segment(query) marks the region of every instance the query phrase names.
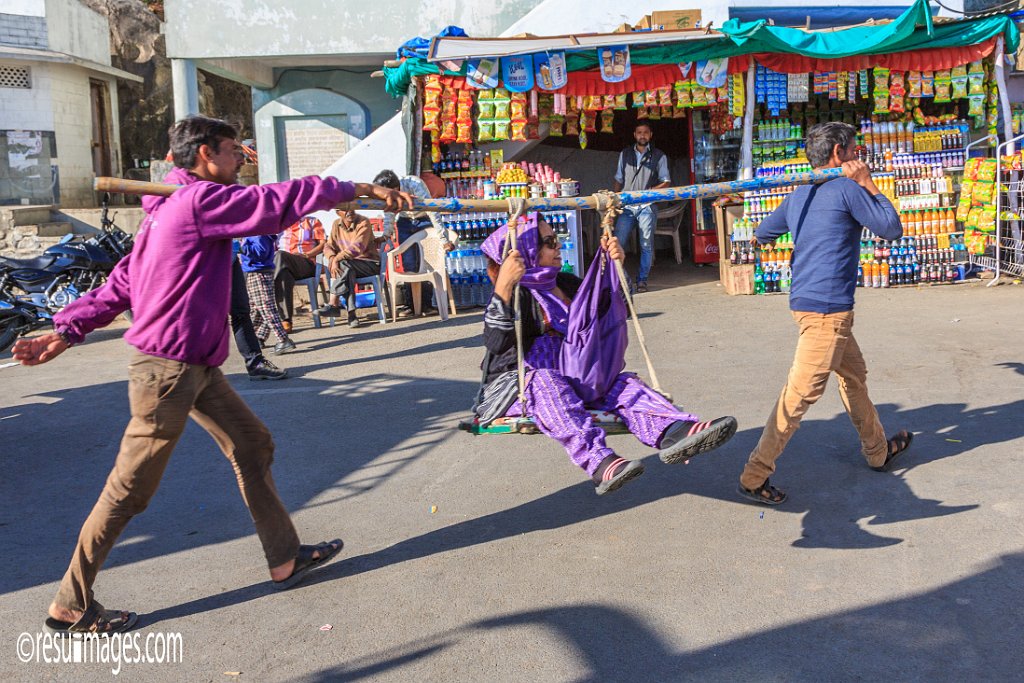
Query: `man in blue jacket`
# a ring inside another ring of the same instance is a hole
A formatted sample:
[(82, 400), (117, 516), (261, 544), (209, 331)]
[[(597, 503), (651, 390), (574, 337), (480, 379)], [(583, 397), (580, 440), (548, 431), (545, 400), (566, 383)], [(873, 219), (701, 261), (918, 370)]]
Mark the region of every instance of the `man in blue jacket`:
[(867, 166), (855, 158), (856, 128), (845, 123), (833, 122), (815, 125), (808, 133), (805, 151), (814, 169), (842, 167), (846, 175), (819, 185), (798, 187), (756, 230), (756, 242), (766, 244), (790, 231), (794, 244), (790, 311), (800, 330), (794, 361), (786, 383), (740, 478), (739, 494), (759, 504), (778, 505), (788, 496), (768, 482), (776, 462), (809, 407), (823, 395), (830, 373), (837, 373), (842, 400), (860, 437), (863, 453), (872, 469), (884, 471), (909, 447), (913, 435), (904, 430), (887, 440), (866, 386), (867, 367), (852, 332), (854, 299), (862, 225), (886, 241), (902, 237), (902, 228), (897, 211), (874, 184)]

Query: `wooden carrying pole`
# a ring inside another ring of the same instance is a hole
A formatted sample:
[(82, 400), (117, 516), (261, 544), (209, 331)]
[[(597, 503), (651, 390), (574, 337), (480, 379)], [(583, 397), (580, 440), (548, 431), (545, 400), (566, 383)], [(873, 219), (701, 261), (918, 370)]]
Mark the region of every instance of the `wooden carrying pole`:
[[(729, 194), (822, 182), (844, 176), (843, 168), (830, 168), (796, 174), (633, 192), (621, 192), (617, 194), (620, 205), (629, 205), (716, 197)], [(472, 200), (452, 198), (415, 199), (412, 210), (445, 213), (484, 212), (507, 213), (509, 205), (507, 199), (491, 200)], [(99, 192), (162, 196), (169, 196), (182, 186), (106, 177), (97, 177), (94, 182), (94, 189)], [(596, 195), (562, 198), (525, 198), (524, 212), (600, 209)], [(350, 210), (386, 210), (385, 202), (376, 199), (358, 198), (353, 201), (339, 204), (336, 208)]]

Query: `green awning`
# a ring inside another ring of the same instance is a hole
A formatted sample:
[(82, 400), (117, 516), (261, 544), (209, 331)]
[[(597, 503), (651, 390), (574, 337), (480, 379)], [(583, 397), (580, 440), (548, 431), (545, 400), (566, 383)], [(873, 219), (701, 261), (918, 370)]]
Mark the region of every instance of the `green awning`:
[[(924, 49), (976, 45), (1001, 34), (1004, 39), (1006, 55), (1016, 52), (1020, 41), (1020, 31), (1008, 14), (939, 24), (933, 24), (927, 0), (917, 0), (899, 17), (890, 23), (871, 26), (860, 26), (825, 32), (809, 32), (799, 29), (770, 26), (764, 20), (742, 23), (734, 19), (727, 22), (720, 30), (722, 39), (678, 43), (630, 49), (631, 61), (635, 64), (669, 64), (760, 53), (791, 53), (813, 58), (830, 59), (859, 55), (886, 54)], [(405, 95), (412, 77), (433, 74), (464, 75), (464, 68), (458, 72), (446, 71), (422, 58), (408, 58), (400, 66), (384, 68), (385, 88), (394, 97)], [(596, 50), (583, 52), (568, 52), (566, 58), (568, 71), (576, 71), (597, 68)]]

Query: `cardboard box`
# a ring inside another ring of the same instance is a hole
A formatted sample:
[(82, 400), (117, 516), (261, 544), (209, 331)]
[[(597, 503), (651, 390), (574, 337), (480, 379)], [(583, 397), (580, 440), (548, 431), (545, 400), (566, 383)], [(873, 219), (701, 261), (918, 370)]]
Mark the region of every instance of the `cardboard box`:
[(615, 33), (629, 33), (633, 32), (633, 27), (627, 23), (623, 23), (612, 32)]
[(640, 30), (650, 30), (652, 26), (651, 15), (645, 15), (634, 27), (635, 29)]
[(751, 264), (734, 265), (724, 260), (720, 262), (720, 279), (728, 295), (754, 295), (754, 274), (755, 266)]
[(699, 27), (701, 20), (702, 14), (700, 9), (686, 9), (684, 10), (660, 11), (653, 12), (650, 16), (650, 23), (651, 27), (657, 30), (673, 30), (690, 29)]

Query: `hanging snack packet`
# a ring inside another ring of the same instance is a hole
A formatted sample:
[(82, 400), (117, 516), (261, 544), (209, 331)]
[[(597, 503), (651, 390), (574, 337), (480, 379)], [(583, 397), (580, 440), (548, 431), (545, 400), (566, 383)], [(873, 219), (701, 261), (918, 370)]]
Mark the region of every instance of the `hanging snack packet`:
[(482, 90), (479, 94), (477, 99), (478, 115), (479, 119), (489, 120), (494, 118), (495, 110), (493, 98), (493, 90)]
[(511, 124), (509, 120), (494, 120), (494, 141), (504, 141), (509, 139), (510, 128)]
[(525, 120), (521, 122), (512, 121), (511, 126), (511, 134), (510, 139), (513, 141), (524, 142), (528, 140), (528, 137), (526, 131), (527, 124)]
[(658, 90), (649, 90), (645, 92), (644, 106), (651, 107), (658, 106)]
[(588, 133), (596, 133), (597, 131), (596, 124), (597, 114), (593, 111), (586, 111), (586, 110), (581, 113), (580, 120), (580, 125), (583, 130)]
[(579, 113), (575, 111), (568, 111), (565, 116), (565, 136), (578, 136), (580, 132), (579, 119)]
[(554, 113), (553, 108), (553, 102), (554, 96), (550, 94), (541, 94), (538, 99), (538, 107), (539, 121), (544, 122), (550, 122)]
[(934, 97), (934, 73), (930, 71), (924, 71), (921, 75), (921, 97)]
[[(670, 118), (686, 118), (686, 110), (677, 107), (667, 108), (671, 113)], [(662, 111), (665, 111), (664, 107)]]
[(581, 131), (579, 135), (579, 143), (581, 149), (585, 150), (588, 142), (588, 139), (586, 131)]
[(613, 133), (614, 113), (614, 109), (606, 109), (601, 112), (600, 118), (601, 120), (601, 133)]
[(614, 108), (617, 110), (624, 110), (628, 109), (627, 93), (623, 93), (614, 96)]
[(888, 68), (880, 67), (875, 67), (873, 71), (874, 89), (876, 93), (880, 90), (888, 90), (889, 84), (890, 71)]
[(985, 95), (972, 95), (974, 94), (968, 96), (968, 116), (974, 117), (985, 116)]
[(647, 115), (650, 120), (661, 120), (661, 108), (656, 106), (652, 107), (647, 107)]
[(996, 211), (994, 206), (989, 205), (982, 207), (977, 220), (977, 229), (982, 232), (991, 233), (995, 232), (996, 224)]
[(658, 97), (658, 105), (663, 107), (672, 105), (672, 87), (663, 87), (657, 89)]
[(480, 143), (492, 142), (494, 139), (494, 124), (493, 120), (477, 119), (477, 142)]
[(646, 95), (645, 91), (638, 91), (631, 94), (632, 98), (632, 107), (637, 109), (641, 108), (645, 106)]
[(602, 109), (603, 101), (603, 97), (599, 95), (597, 96), (585, 96), (582, 109), (585, 111), (597, 111)]
[(472, 135), (472, 123), (460, 123), (457, 124), (457, 134), (455, 142), (463, 144), (471, 144), (473, 140)]
[(867, 69), (861, 69), (859, 72), (858, 81), (860, 96), (863, 98), (867, 98), (870, 92), (869, 75)]
[(637, 120), (644, 120), (649, 118), (649, 112), (648, 108), (644, 107), (637, 111)]
[(691, 93), (688, 81), (678, 81), (674, 83), (673, 87), (676, 97), (676, 107), (682, 109), (688, 108), (692, 106)]
[(527, 112), (527, 102), (525, 93), (513, 93), (510, 103), (510, 119), (514, 121), (520, 121), (524, 122), (528, 119)]
[(888, 90), (876, 90), (874, 93), (874, 114), (886, 114), (890, 112), (890, 94)]
[(950, 72), (947, 70), (936, 71), (934, 78), (934, 101), (938, 103), (946, 103), (950, 102), (951, 88)]
[(439, 133), (433, 131), (430, 133), (431, 149), (431, 160), (432, 164), (438, 164), (442, 161), (440, 142), (439, 137)]
[(553, 115), (550, 120), (549, 124), (548, 135), (551, 137), (563, 137), (564, 121), (564, 116), (560, 115)]
[(922, 94), (921, 72), (917, 71), (909, 71), (907, 76), (908, 96), (912, 98), (920, 98)]
[(691, 82), (691, 99), (693, 107), (704, 107), (708, 105), (708, 93), (707, 89), (694, 82)]
[(995, 159), (990, 159), (986, 158), (981, 160), (977, 172), (977, 180), (980, 182), (992, 182), (996, 179), (997, 163)]
[(952, 99), (962, 99), (968, 96), (968, 77), (966, 65), (960, 65), (953, 68), (950, 74), (952, 90)]

